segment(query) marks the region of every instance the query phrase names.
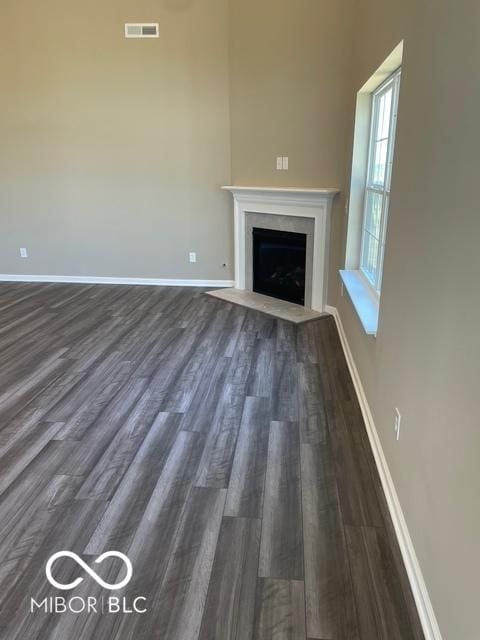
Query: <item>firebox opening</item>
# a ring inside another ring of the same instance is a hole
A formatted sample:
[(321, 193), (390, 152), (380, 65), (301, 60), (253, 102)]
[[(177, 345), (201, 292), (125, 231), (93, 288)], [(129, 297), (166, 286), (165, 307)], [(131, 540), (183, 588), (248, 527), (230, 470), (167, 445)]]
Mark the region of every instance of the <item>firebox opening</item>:
[(306, 234), (258, 228), (253, 228), (253, 291), (301, 305), (305, 305), (306, 238)]

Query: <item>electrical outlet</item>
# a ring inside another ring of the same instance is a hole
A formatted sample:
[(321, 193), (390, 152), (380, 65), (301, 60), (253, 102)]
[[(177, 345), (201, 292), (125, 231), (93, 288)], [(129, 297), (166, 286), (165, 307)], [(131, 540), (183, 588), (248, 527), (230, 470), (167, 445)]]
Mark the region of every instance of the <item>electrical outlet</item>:
[(23, 258), (28, 258), (28, 253), (27, 248), (20, 248), (20, 257)]
[(283, 170), (283, 156), (282, 158), (281, 156), (276, 158), (276, 169), (279, 171)]
[(396, 436), (397, 442), (400, 438), (400, 434), (401, 422), (402, 418), (400, 412), (398, 408), (395, 408), (394, 419), (394, 428)]
[(189, 255), (189, 259), (190, 263), (196, 263), (197, 261), (197, 256), (195, 252), (190, 252)]
[(289, 158), (287, 157), (283, 157), (282, 160), (282, 168), (284, 171), (288, 171), (289, 169)]

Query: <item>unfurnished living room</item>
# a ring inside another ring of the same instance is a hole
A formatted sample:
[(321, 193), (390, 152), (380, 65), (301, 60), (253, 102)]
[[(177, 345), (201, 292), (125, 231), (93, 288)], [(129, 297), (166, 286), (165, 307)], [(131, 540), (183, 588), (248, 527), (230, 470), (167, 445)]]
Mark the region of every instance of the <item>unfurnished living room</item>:
[(478, 417), (480, 225), (478, 200), (480, 4), (470, 0), (60, 0), (1, 0), (0, 124), (0, 640), (480, 640), (480, 422)]

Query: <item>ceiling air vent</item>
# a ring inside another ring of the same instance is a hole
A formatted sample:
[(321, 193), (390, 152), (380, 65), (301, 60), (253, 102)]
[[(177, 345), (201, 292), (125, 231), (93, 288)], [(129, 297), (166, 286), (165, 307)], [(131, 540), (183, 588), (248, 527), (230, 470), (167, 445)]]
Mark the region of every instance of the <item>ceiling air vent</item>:
[(125, 26), (125, 38), (159, 38), (159, 23), (127, 23)]

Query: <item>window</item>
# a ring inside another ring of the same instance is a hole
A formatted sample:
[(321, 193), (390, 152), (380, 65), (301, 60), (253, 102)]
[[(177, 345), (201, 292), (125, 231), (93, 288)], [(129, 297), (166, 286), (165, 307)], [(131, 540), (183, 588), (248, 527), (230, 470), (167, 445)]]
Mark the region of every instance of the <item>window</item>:
[(386, 80), (372, 95), (371, 121), (367, 175), (365, 192), (360, 259), (360, 269), (376, 292), (380, 294), (381, 286), (390, 190), (400, 83), (401, 70), (399, 69)]
[(346, 292), (367, 335), (376, 336), (380, 314), (380, 297), (390, 192), (399, 93), (404, 44), (402, 40), (357, 92), (350, 189), (348, 200), (348, 220), (344, 269), (339, 272), (343, 288)]

